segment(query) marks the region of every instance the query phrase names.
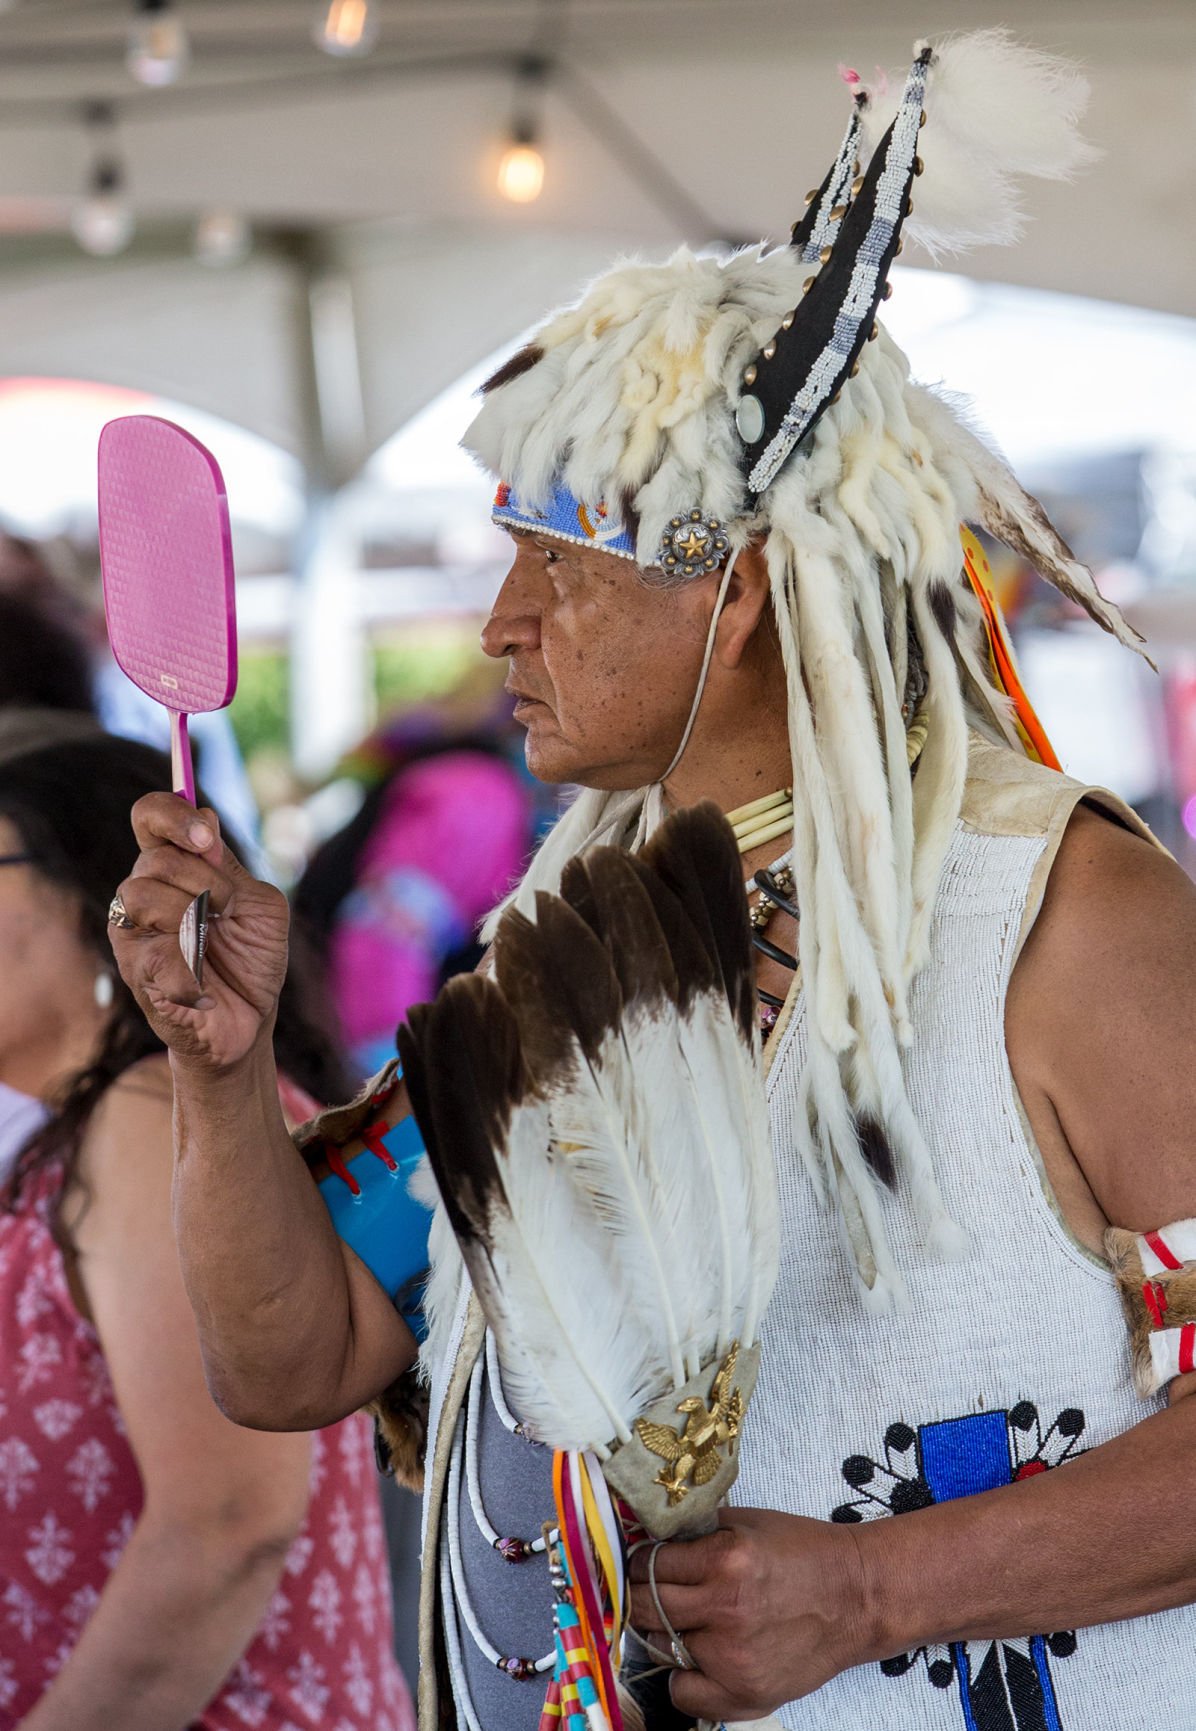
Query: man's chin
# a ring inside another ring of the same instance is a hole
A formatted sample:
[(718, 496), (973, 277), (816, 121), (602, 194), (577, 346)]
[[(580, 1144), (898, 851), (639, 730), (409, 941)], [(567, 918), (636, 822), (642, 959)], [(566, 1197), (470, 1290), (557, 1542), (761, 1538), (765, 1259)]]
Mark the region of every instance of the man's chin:
[(525, 740), (524, 753), (526, 768), (535, 779), (549, 785), (576, 787), (608, 792), (625, 790), (643, 785), (642, 780), (635, 778), (635, 770), (623, 770), (615, 766), (597, 767), (574, 752), (558, 737), (540, 739), (532, 729)]

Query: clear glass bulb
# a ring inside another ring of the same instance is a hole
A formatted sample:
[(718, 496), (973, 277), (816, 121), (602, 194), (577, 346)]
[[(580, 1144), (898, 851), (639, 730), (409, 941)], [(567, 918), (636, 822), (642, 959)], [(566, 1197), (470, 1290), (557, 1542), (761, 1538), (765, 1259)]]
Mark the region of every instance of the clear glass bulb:
[(379, 32), (378, 9), (367, 0), (329, 0), (319, 8), (314, 30), (316, 43), (329, 54), (347, 56), (368, 53), (375, 45)]
[(505, 151), (500, 163), (497, 181), (499, 192), (511, 202), (528, 203), (535, 201), (542, 192), (545, 174), (545, 164), (541, 152), (532, 143), (514, 143)]
[(162, 87), (178, 81), (189, 59), (189, 43), (183, 23), (167, 0), (146, 5), (142, 0), (130, 34), (127, 62), (129, 72), (139, 82), (150, 87)]
[(128, 245), (133, 236), (135, 221), (131, 205), (119, 188), (98, 188), (76, 203), (71, 215), (72, 232), (82, 249), (93, 256), (108, 257), (119, 253)]
[(195, 237), (195, 253), (201, 262), (215, 267), (235, 265), (244, 261), (250, 254), (252, 247), (252, 227), (241, 213), (229, 209), (215, 208), (204, 213), (196, 224)]

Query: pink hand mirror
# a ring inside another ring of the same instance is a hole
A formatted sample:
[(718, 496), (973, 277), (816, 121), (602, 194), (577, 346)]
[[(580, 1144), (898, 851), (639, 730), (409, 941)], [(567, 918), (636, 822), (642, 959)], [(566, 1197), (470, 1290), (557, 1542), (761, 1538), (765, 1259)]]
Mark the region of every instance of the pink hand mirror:
[[(170, 711), (173, 790), (194, 804), (195, 787), (187, 723), (191, 715), (222, 709), (233, 699), (237, 677), (235, 583), (227, 499), (220, 467), (202, 444), (183, 429), (158, 417), (137, 415), (112, 420), (101, 431), (98, 455), (99, 540), (108, 635), (117, 663), (136, 686)], [(192, 903), (180, 932), (180, 944), (197, 980), (202, 979), (207, 893)]]

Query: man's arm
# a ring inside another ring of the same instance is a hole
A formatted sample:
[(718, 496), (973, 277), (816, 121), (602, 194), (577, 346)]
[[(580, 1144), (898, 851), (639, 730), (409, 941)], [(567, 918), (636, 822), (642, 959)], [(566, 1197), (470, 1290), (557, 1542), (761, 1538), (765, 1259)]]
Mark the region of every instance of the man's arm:
[[(716, 1719), (751, 1719), (818, 1688), (841, 1670), (934, 1642), (1036, 1633), (1143, 1615), (1196, 1600), (1196, 1401), (1188, 1399), (1196, 1375), (1171, 1384), (1172, 1407), (1054, 1472), (889, 1520), (847, 1527), (759, 1510), (725, 1510), (718, 1535), (661, 1550), (655, 1571), (663, 1605), (702, 1669), (672, 1678), (677, 1706)], [(1052, 1142), (1051, 1171), (1075, 1167), (1068, 1214), (1096, 1248), (1105, 1222), (1145, 1231), (1196, 1214), (1196, 1080), (1192, 1046), (1196, 1015), (1196, 888), (1173, 863), (1128, 833), (1082, 809), (1066, 835), (1041, 912), (1010, 991), (1007, 1036), (1013, 1070), (1040, 1144)], [(662, 1630), (649, 1590), (632, 1589), (635, 1626)], [(632, 1571), (642, 1582), (647, 1568), (641, 1554)]]
[[(121, 973), (170, 1052), (175, 1092), (175, 1221), (188, 1296), (194, 1308), (208, 1381), (222, 1410), (239, 1423), (265, 1429), (310, 1429), (342, 1417), (385, 1389), (415, 1358), (415, 1341), (380, 1286), (338, 1238), (307, 1168), (291, 1141), (278, 1101), (271, 1037), (287, 954), (288, 906), (279, 891), (252, 878), (222, 846), (215, 813), (195, 811), (165, 793), (139, 801), (133, 822), (142, 853), (120, 892), (133, 929), (110, 928)], [(202, 994), (183, 962), (177, 938), (181, 920), (193, 897), (207, 888), (212, 913)]]

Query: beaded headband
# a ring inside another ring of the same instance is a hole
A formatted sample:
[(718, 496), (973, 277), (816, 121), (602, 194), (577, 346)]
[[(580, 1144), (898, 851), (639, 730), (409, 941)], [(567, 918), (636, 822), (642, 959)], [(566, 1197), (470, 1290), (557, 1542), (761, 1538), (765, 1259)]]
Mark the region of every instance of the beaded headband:
[[(636, 557), (634, 536), (621, 520), (612, 516), (603, 502), (593, 505), (583, 504), (563, 483), (557, 482), (543, 508), (535, 508), (523, 502), (508, 483), (500, 481), (492, 508), (492, 520), (501, 527), (539, 533), (575, 544), (595, 546), (601, 550), (634, 561)], [(654, 564), (671, 576), (687, 578), (720, 568), (729, 552), (729, 539), (722, 521), (704, 514), (698, 506), (673, 517), (667, 525)]]

